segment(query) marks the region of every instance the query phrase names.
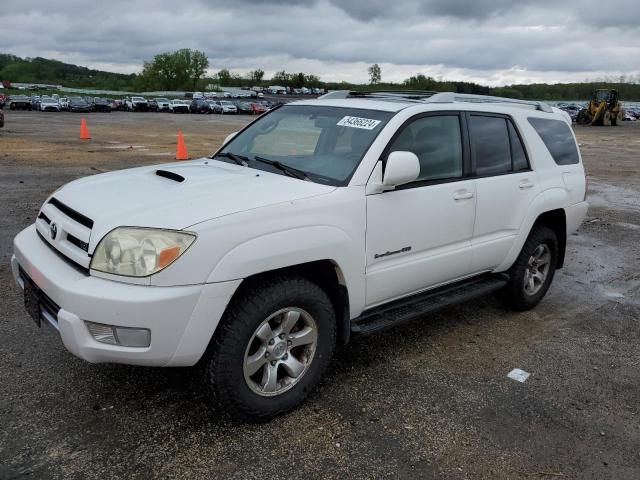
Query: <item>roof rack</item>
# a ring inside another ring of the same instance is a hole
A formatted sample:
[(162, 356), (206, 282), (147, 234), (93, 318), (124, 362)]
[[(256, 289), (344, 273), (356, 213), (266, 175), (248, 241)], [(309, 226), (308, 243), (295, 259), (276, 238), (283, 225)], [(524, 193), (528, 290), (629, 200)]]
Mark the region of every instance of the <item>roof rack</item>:
[(538, 101), (532, 101), (517, 99), (503, 97), (467, 94), (448, 92), (441, 92), (431, 96), (425, 101), (429, 103), (447, 103), (458, 102), (481, 103), (493, 103), (510, 104), (525, 105), (533, 107), (538, 110), (548, 113), (553, 113), (552, 108), (546, 103)]
[(336, 91), (330, 92), (318, 98), (327, 99), (362, 98), (375, 99), (398, 100), (421, 103), (426, 99), (438, 93), (433, 91), (409, 90), (387, 90), (359, 91), (340, 90)]
[(381, 97), (388, 98), (400, 98), (408, 100), (423, 100), (429, 98), (438, 93), (434, 91), (410, 90), (376, 90), (374, 91), (350, 91), (348, 96), (355, 97), (372, 97), (377, 98)]
[(525, 105), (547, 113), (553, 113), (552, 108), (544, 102), (523, 100), (503, 97), (490, 96), (449, 92), (441, 92), (414, 90), (404, 90), (354, 91), (342, 90), (328, 93), (319, 98), (327, 99), (348, 98), (364, 98), (386, 100), (400, 100), (413, 103), (452, 103), (456, 102), (487, 103)]

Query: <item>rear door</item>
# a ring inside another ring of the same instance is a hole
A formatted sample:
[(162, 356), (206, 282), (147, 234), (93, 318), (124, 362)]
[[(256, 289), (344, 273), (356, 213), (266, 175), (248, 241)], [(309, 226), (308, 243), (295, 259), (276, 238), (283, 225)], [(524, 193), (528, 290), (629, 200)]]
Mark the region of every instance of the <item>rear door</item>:
[(467, 113), (470, 138), (472, 169), (475, 174), (477, 194), (476, 217), (473, 234), (472, 246), (473, 254), (472, 267), (475, 272), (491, 270), (500, 265), (510, 251), (526, 213), (529, 205), (540, 190), (536, 174), (530, 167), (527, 153), (515, 123), (509, 116), (483, 113)]

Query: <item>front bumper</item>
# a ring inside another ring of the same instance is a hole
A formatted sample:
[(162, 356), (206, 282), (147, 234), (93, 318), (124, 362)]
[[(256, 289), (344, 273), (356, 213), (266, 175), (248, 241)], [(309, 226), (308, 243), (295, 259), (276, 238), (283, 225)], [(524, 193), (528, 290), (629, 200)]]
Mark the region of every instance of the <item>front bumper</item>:
[[(15, 280), (20, 287), (24, 289), (24, 282), (20, 275), (20, 269), (32, 280), (43, 293), (60, 307), (55, 322), (63, 343), (70, 352), (83, 359), (95, 363), (108, 362), (152, 366), (187, 366), (195, 364), (203, 354), (214, 331), (240, 281), (170, 287), (158, 287), (127, 284), (90, 276), (70, 265), (39, 238), (33, 225), (16, 235), (11, 263)], [(150, 347), (141, 348), (117, 346), (96, 341), (89, 332), (84, 320), (99, 323), (127, 327), (146, 328), (152, 331)]]

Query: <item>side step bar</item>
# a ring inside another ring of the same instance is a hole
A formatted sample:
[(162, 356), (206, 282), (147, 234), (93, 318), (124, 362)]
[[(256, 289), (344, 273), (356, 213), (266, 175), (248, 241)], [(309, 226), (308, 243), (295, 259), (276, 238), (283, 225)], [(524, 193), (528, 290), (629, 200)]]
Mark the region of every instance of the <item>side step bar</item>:
[(483, 275), (400, 299), (366, 311), (362, 315), (351, 322), (351, 333), (355, 335), (365, 335), (374, 333), (387, 328), (395, 326), (436, 311), (444, 307), (487, 295), (500, 289), (508, 283), (509, 277), (505, 274), (492, 274), (490, 275)]

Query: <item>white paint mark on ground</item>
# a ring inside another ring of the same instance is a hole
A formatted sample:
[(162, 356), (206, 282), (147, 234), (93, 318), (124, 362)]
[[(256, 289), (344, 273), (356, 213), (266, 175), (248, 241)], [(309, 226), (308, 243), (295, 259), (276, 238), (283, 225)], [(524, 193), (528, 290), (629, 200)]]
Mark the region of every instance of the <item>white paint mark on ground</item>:
[(529, 373), (523, 370), (516, 368), (509, 372), (507, 376), (508, 378), (512, 379), (521, 383), (523, 383), (527, 380), (530, 375)]
[(625, 295), (621, 293), (617, 292), (605, 292), (605, 294), (607, 297), (616, 298), (625, 298)]

